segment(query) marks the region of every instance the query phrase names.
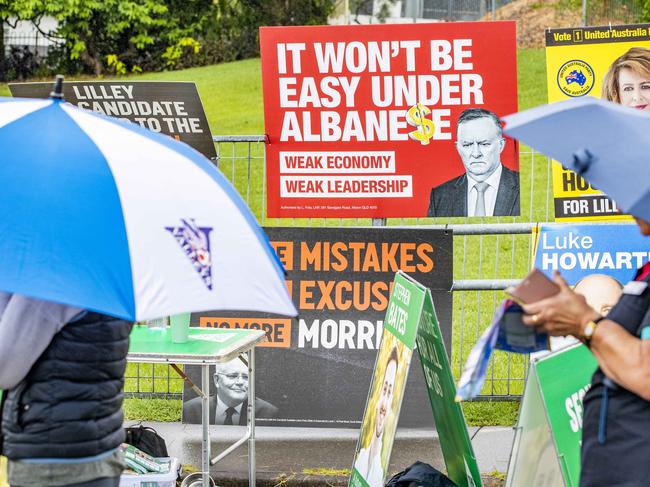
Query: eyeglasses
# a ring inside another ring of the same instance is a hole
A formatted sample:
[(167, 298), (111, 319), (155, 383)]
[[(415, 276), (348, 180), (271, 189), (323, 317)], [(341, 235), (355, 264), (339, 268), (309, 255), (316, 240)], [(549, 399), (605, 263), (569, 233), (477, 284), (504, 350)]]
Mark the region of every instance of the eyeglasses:
[(248, 381), (249, 377), (248, 373), (215, 373), (214, 376), (220, 375), (225, 377), (229, 380), (231, 381), (235, 381), (238, 379), (245, 380), (243, 381)]

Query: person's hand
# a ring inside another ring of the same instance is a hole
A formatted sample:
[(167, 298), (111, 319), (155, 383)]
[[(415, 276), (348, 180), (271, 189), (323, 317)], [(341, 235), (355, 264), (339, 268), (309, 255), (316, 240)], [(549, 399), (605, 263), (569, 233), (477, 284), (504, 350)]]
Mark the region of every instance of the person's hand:
[(584, 296), (574, 293), (559, 273), (555, 271), (553, 280), (560, 288), (560, 292), (551, 297), (522, 306), (526, 314), (523, 318), (525, 324), (534, 326), (552, 336), (559, 336), (572, 335), (581, 339), (584, 326), (590, 321), (601, 316), (587, 304)]

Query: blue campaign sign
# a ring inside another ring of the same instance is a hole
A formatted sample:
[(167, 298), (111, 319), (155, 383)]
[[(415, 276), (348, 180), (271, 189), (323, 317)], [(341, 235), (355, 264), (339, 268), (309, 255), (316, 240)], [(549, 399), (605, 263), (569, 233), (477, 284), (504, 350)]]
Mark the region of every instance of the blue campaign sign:
[(634, 224), (607, 223), (603, 224), (558, 225), (552, 224), (540, 226), (535, 257), (535, 266), (549, 275), (555, 270), (559, 270), (571, 286), (588, 274), (605, 274), (613, 277), (624, 284), (633, 278), (637, 269), (650, 259), (650, 240), (640, 234), (638, 227)]

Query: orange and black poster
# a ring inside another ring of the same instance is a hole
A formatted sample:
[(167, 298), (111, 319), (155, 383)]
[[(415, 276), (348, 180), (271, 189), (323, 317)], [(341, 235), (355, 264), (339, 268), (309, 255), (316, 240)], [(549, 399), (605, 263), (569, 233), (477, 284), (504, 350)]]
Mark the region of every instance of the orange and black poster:
[[(295, 319), (251, 313), (218, 312), (195, 314), (192, 318), (192, 326), (263, 329), (267, 334), (267, 342), (256, 350), (256, 387), (257, 407), (256, 424), (267, 425), (354, 427), (360, 425), (382, 331), (385, 313), (395, 272), (404, 271), (431, 289), (447, 350), (451, 351), (451, 330), (453, 262), (451, 231), (418, 229), (359, 228), (266, 228), (266, 232), (287, 272), (287, 284), (300, 315)], [(432, 426), (428, 400), (419, 363), (414, 358), (400, 422), (404, 426)], [(239, 380), (239, 392), (248, 386), (235, 371), (226, 370), (215, 375), (210, 391), (215, 397), (220, 379), (225, 392), (228, 373)], [(216, 412), (210, 416), (219, 424), (219, 397), (210, 402)], [(198, 366), (194, 372), (188, 366), (190, 378), (200, 383)], [(189, 422), (195, 417), (184, 406), (184, 421)], [(185, 395), (186, 404), (194, 399), (194, 393), (186, 388)]]

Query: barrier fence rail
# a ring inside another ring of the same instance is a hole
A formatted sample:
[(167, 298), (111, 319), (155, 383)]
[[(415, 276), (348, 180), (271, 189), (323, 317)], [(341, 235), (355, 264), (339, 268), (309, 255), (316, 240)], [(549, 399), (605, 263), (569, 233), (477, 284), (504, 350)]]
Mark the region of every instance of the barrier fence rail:
[[(520, 154), (521, 217), (461, 218), (392, 218), (379, 221), (389, 228), (449, 229), (453, 232), (454, 258), (453, 311), (451, 365), (455, 378), (459, 377), (469, 352), (490, 322), (495, 309), (504, 296), (503, 289), (515, 283), (526, 274), (531, 265), (533, 229), (539, 224), (553, 220), (550, 160), (522, 146)], [(302, 226), (306, 227), (335, 226), (367, 227), (378, 223), (369, 218), (344, 219), (304, 218), (279, 219), (266, 217), (265, 166), (265, 137), (261, 135), (245, 136), (213, 136), (217, 151), (215, 163), (236, 188), (250, 207), (262, 226)], [(520, 400), (528, 368), (528, 356), (497, 352), (492, 358), (482, 393), (476, 400)], [(158, 365), (130, 364), (127, 371), (125, 391), (128, 397), (147, 398), (180, 399), (182, 391), (182, 380), (166, 366)]]

